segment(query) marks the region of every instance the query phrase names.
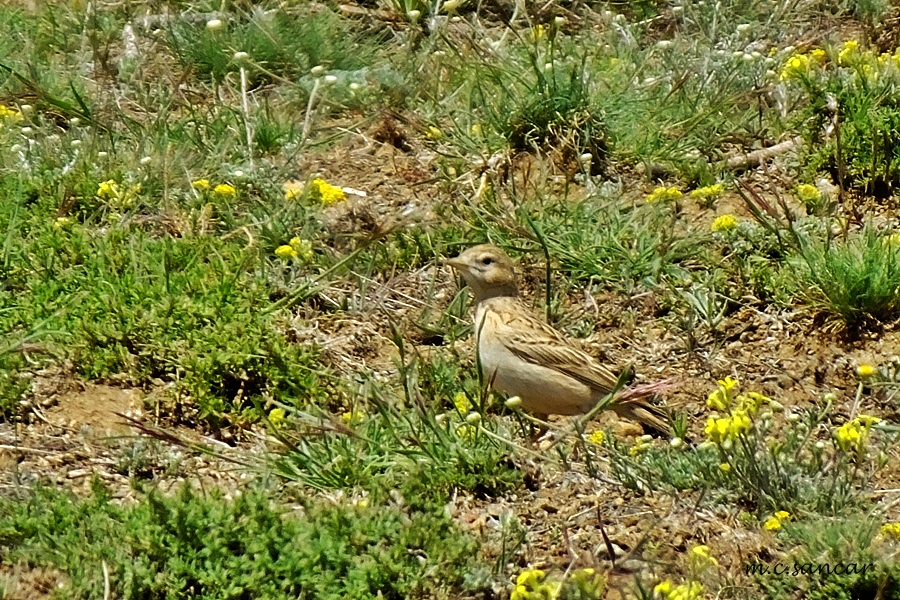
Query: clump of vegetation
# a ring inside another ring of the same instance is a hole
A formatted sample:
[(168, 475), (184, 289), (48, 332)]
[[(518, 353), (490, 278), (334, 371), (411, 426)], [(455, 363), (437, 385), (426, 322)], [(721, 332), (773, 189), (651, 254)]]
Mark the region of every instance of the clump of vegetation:
[(900, 106), (894, 90), (900, 78), (900, 54), (878, 54), (862, 48), (857, 40), (850, 40), (829, 51), (817, 48), (805, 53), (796, 53), (788, 58), (782, 68), (780, 77), (789, 90), (794, 90), (805, 104), (800, 126), (807, 143), (807, 172), (814, 173), (825, 170), (831, 173), (836, 182), (857, 188), (867, 195), (885, 198), (900, 184), (900, 147), (895, 136), (900, 126)]
[(216, 598), (241, 597), (294, 598), (305, 595), (320, 597), (423, 597), (465, 590), (467, 580), (483, 579), (474, 541), (457, 529), (438, 507), (409, 513), (396, 506), (370, 506), (361, 501), (349, 506), (306, 503), (300, 510), (274, 506), (268, 494), (250, 491), (230, 501), (217, 494), (206, 496), (193, 492), (187, 484), (171, 498), (152, 492), (142, 495), (138, 503), (128, 508), (119, 506), (98, 483), (89, 499), (80, 500), (61, 492), (38, 488), (23, 498), (0, 498), (0, 556), (6, 564), (18, 561), (56, 569), (64, 575), (59, 592), (76, 599), (103, 596), (106, 582), (111, 593), (122, 598)]

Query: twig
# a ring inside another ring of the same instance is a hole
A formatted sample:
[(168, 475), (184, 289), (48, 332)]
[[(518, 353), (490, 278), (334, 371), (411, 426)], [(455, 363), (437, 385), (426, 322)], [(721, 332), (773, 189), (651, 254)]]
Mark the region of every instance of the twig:
[(746, 154), (729, 158), (725, 162), (725, 167), (730, 170), (743, 170), (760, 165), (770, 159), (800, 147), (803, 140), (799, 137), (795, 137), (783, 142), (779, 143), (769, 147), (751, 151)]
[(249, 164), (252, 170), (254, 165), (253, 156), (252, 133), (250, 118), (248, 95), (248, 83), (246, 70), (243, 64), (240, 68), (242, 105), (242, 110), (244, 114), (244, 118), (248, 156), (249, 160)]
[(104, 559), (101, 564), (102, 564), (102, 568), (104, 577), (104, 600), (109, 600), (110, 594), (110, 586), (109, 573), (107, 565)]
[(309, 132), (310, 123), (312, 110), (313, 108), (315, 97), (320, 86), (321, 79), (316, 77), (314, 85), (309, 97), (302, 130), (299, 145), (302, 146), (306, 142)]

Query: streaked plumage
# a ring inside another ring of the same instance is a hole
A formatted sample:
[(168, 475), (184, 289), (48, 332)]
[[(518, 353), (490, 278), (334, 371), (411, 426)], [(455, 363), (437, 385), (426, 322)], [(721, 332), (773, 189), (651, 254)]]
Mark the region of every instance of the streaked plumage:
[[(475, 316), (478, 355), (485, 377), (496, 388), (512, 396), (519, 396), (525, 409), (538, 414), (576, 415), (586, 413), (614, 389), (617, 379), (616, 375), (584, 351), (572, 345), (557, 331), (533, 315), (518, 297), (514, 264), (503, 251), (493, 245), (478, 245), (445, 262), (460, 272), (473, 292), (477, 305)], [(635, 420), (659, 432), (668, 431), (667, 417), (663, 411), (642, 397), (617, 398), (609, 408), (624, 417)]]

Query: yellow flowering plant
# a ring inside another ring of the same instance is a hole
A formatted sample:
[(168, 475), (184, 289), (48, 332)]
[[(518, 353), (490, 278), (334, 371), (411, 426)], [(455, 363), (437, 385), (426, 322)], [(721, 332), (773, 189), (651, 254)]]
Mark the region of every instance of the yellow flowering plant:
[[(828, 51), (817, 48), (804, 53), (795, 52), (784, 59), (778, 77), (786, 92), (790, 95), (802, 136), (807, 144), (802, 151), (807, 155), (803, 163), (808, 173), (821, 172), (837, 161), (844, 164), (848, 176), (842, 183), (871, 193), (874, 184), (895, 188), (900, 184), (900, 157), (894, 151), (894, 142), (879, 133), (892, 127), (900, 110), (900, 104), (894, 92), (900, 83), (900, 48), (892, 54), (874, 52), (859, 41), (851, 39)], [(839, 115), (841, 127), (840, 148), (836, 136), (823, 140), (821, 114), (824, 99), (830, 113)], [(808, 184), (803, 184), (797, 192), (810, 214), (825, 210), (824, 199)]]
[(700, 582), (693, 581), (676, 585), (669, 580), (665, 580), (654, 586), (654, 598), (661, 600), (698, 600), (702, 598), (704, 587)]
[(728, 214), (723, 214), (716, 218), (711, 225), (711, 229), (715, 232), (727, 233), (735, 229), (738, 224), (738, 220), (734, 215)]
[(298, 258), (298, 253), (289, 243), (284, 245), (278, 246), (275, 250), (275, 255), (279, 258), (285, 260), (289, 260)]
[(317, 178), (312, 181), (311, 188), (313, 197), (320, 201), (323, 205), (327, 206), (346, 200), (346, 195), (342, 188), (330, 184), (323, 179)]
[(522, 571), (516, 578), (515, 584), (510, 596), (510, 600), (544, 600), (560, 598), (604, 598), (606, 593), (606, 578), (604, 574), (592, 568), (577, 569), (569, 573), (567, 577), (557, 577), (548, 575), (544, 570), (532, 568)]
[(834, 443), (841, 452), (849, 454), (857, 459), (861, 459), (865, 453), (870, 432), (873, 426), (881, 421), (878, 417), (867, 415), (860, 415), (838, 427), (833, 434)]
[(4, 122), (17, 123), (22, 121), (24, 117), (20, 111), (14, 108), (13, 108), (0, 103), (0, 127)]
[(237, 193), (236, 187), (226, 183), (216, 185), (213, 189), (213, 193), (218, 196), (225, 197), (235, 197)]
[(114, 179), (109, 179), (98, 184), (98, 188), (96, 192), (96, 197), (102, 200), (110, 207), (117, 210), (126, 210), (134, 207), (137, 198), (141, 190), (141, 184), (129, 185), (121, 184)]
[(683, 193), (676, 187), (666, 187), (662, 186), (654, 189), (651, 193), (646, 195), (647, 202), (654, 203), (658, 203), (674, 201), (682, 197)]
[(880, 531), (882, 536), (896, 541), (900, 541), (900, 522), (895, 522), (891, 523), (888, 523), (882, 526)]

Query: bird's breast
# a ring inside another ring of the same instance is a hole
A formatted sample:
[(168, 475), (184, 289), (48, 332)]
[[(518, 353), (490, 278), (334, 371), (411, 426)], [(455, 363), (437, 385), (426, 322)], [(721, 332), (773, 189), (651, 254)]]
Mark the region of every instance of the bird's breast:
[(502, 391), (511, 396), (520, 396), (525, 410), (545, 414), (571, 415), (585, 413), (594, 404), (590, 388), (573, 378), (554, 369), (525, 360), (513, 352), (503, 340), (502, 332), (491, 319), (491, 314), (476, 314), (476, 330), (478, 334), (478, 355), (484, 378), (494, 388)]

